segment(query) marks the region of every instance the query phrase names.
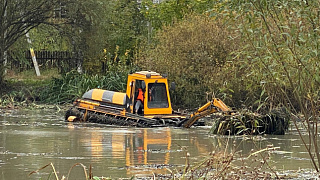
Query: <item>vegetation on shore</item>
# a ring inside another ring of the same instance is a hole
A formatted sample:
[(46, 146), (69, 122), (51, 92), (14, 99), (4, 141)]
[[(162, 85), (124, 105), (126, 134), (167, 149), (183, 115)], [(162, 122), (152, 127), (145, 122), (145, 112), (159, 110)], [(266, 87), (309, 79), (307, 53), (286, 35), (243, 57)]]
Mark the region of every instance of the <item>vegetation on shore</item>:
[(110, 71), (103, 75), (97, 75), (81, 74), (76, 71), (71, 71), (64, 74), (59, 74), (55, 68), (50, 70), (46, 70), (42, 72), (42, 76), (38, 77), (34, 74), (33, 70), (25, 71), (21, 73), (17, 73), (11, 72), (7, 75), (5, 87), (2, 88), (0, 102), (0, 107), (26, 106), (34, 103), (39, 104), (54, 104), (58, 105), (72, 103), (77, 98), (81, 97), (83, 93), (93, 88), (97, 88), (108, 89), (108, 90), (124, 92), (126, 87), (127, 75), (129, 71), (124, 70), (116, 72)]
[(45, 70), (41, 72), (43, 76), (37, 77), (35, 74), (34, 70), (30, 71), (24, 71), (19, 73), (12, 71), (8, 71), (6, 76), (5, 83), (1, 88), (0, 97), (0, 107), (5, 108), (13, 108), (16, 106), (29, 106), (37, 102), (39, 102), (40, 98), (39, 91), (45, 89), (47, 85), (51, 82), (52, 78), (59, 78), (60, 76), (56, 69), (49, 70)]

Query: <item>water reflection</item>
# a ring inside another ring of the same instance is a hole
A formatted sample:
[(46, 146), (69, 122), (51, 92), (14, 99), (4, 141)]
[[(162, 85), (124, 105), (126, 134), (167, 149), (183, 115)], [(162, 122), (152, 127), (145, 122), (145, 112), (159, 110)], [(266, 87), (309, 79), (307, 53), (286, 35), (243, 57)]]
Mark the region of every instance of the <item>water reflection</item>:
[[(124, 166), (128, 177), (137, 174), (137, 170), (141, 174), (152, 174), (152, 172), (163, 173), (166, 171), (162, 168), (169, 165), (170, 159), (170, 153), (172, 140), (171, 139), (171, 128), (145, 129), (131, 128), (127, 129), (120, 128), (116, 129), (112, 127), (107, 127), (108, 130), (100, 129), (91, 130), (87, 128), (85, 135), (79, 137), (80, 139), (81, 146), (85, 147), (86, 152), (90, 154), (92, 164), (100, 163), (103, 158), (111, 158), (111, 164), (115, 165), (117, 164), (121, 164), (121, 161), (124, 161)], [(73, 130), (76, 129), (71, 126)]]
[[(243, 154), (250, 154), (251, 149), (262, 149), (271, 144), (280, 148), (272, 154), (270, 163), (279, 169), (294, 170), (301, 168), (311, 168), (310, 162), (301, 141), (296, 133), (292, 132), (284, 136), (256, 136), (252, 138), (241, 136), (208, 136), (208, 129), (198, 128), (186, 129), (164, 128), (129, 128), (117, 127), (95, 124), (67, 123), (63, 121), (63, 114), (52, 111), (15, 111), (5, 115), (0, 115), (0, 179), (6, 180), (18, 177), (27, 178), (27, 174), (51, 162), (59, 173), (59, 177), (67, 175), (70, 168), (76, 163), (81, 163), (87, 166), (92, 165), (93, 175), (115, 178), (125, 178), (138, 175), (143, 176), (149, 176), (153, 173), (165, 174), (169, 172), (165, 169), (183, 169), (186, 159), (186, 150), (190, 153), (190, 164), (199, 162), (212, 151), (224, 150), (227, 145), (227, 151), (241, 150)], [(69, 179), (83, 179), (84, 175), (82, 168), (74, 168)], [(47, 178), (52, 170), (48, 168), (32, 176), (32, 179)]]

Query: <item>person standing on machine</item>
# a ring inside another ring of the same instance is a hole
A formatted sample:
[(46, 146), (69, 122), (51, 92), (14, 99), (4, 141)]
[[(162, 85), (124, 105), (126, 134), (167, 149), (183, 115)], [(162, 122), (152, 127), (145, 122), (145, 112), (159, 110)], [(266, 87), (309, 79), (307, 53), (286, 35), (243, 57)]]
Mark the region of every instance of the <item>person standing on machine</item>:
[(135, 112), (137, 115), (140, 109), (141, 109), (142, 112), (144, 99), (144, 94), (142, 88), (138, 88), (138, 93), (135, 106)]

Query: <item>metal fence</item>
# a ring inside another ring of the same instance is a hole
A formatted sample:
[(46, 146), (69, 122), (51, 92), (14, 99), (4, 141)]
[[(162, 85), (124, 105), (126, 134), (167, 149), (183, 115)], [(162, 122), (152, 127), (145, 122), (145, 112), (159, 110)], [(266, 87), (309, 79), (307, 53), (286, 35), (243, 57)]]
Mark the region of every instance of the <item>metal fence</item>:
[[(72, 58), (72, 53), (68, 51), (35, 51), (36, 58), (40, 69), (43, 69), (58, 68), (60, 73), (61, 72), (69, 71), (73, 69), (77, 67), (76, 59)], [(34, 68), (33, 65), (31, 56), (30, 51), (25, 51), (23, 57), (19, 56), (16, 56), (13, 52), (9, 52), (8, 55), (8, 59), (7, 68), (13, 70), (17, 70), (20, 72)]]

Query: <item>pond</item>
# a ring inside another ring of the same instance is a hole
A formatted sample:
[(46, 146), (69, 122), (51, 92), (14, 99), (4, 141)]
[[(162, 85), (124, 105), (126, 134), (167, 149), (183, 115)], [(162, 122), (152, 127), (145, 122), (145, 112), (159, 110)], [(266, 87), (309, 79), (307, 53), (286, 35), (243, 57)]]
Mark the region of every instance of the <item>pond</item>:
[[(84, 172), (82, 166), (72, 167), (77, 163), (81, 163), (88, 168), (91, 164), (93, 176), (104, 177), (110, 177), (114, 179), (136, 177), (149, 177), (154, 174), (165, 174), (169, 173), (168, 169), (183, 169), (186, 161), (186, 153), (190, 153), (190, 163), (197, 163), (211, 152), (228, 145), (228, 151), (235, 147), (246, 155), (253, 149), (257, 150), (265, 148), (271, 144), (279, 148), (271, 154), (270, 165), (276, 167), (278, 171), (283, 171), (304, 169), (308, 170), (312, 169), (312, 164), (299, 137), (296, 132), (292, 130), (286, 135), (268, 135), (251, 138), (240, 136), (224, 136), (208, 135), (209, 127), (199, 127), (187, 129), (179, 128), (147, 128), (117, 127), (99, 124), (79, 123), (72, 123), (64, 122), (64, 112), (51, 109), (45, 110), (8, 110), (1, 112), (0, 119), (0, 179), (5, 180), (18, 179), (27, 179), (30, 172), (37, 170), (52, 162), (60, 178), (67, 175), (71, 168), (69, 179), (85, 179)], [(50, 166), (31, 175), (29, 179), (47, 179), (53, 168)]]

